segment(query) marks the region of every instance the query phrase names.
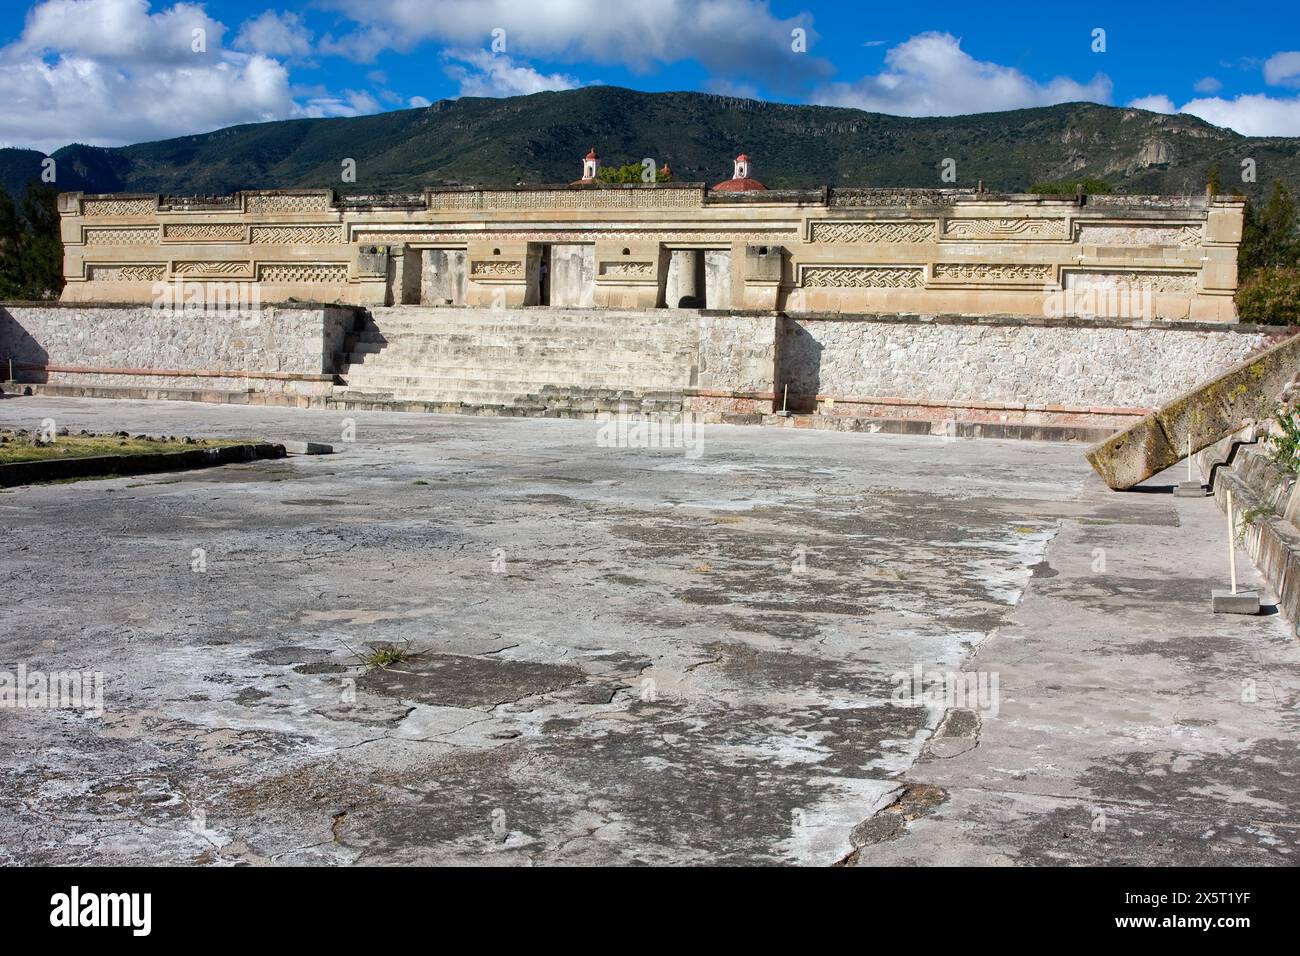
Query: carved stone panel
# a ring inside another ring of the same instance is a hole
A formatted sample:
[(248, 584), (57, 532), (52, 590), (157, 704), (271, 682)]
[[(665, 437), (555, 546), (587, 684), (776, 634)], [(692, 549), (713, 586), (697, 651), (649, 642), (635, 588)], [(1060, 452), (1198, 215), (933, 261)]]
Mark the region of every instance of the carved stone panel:
[[(692, 230), (614, 229), (591, 228), (576, 230), (528, 230), (527, 236), (530, 242), (574, 243), (603, 241), (674, 242), (773, 242), (794, 240), (798, 234), (796, 229), (780, 228), (745, 229), (738, 228), (722, 231), (711, 229)], [(520, 232), (495, 230), (469, 232), (455, 229), (412, 232), (372, 228), (357, 229), (353, 234), (354, 242), (463, 244), (473, 242), (514, 241), (519, 240)]]
[(348, 265), (340, 263), (267, 263), (260, 266), (258, 270), (258, 281), (269, 283), (341, 283), (347, 281)]
[(335, 244), (343, 241), (340, 227), (331, 225), (269, 225), (265, 226), (253, 226), (251, 232), (251, 243), (256, 244), (305, 245)]
[(919, 267), (829, 266), (805, 266), (802, 271), (802, 285), (807, 288), (924, 288), (924, 269)]
[(85, 228), (84, 233), (84, 242), (88, 245), (102, 245), (115, 246), (152, 244), (158, 241), (158, 229), (154, 226), (147, 227), (113, 228)]
[(91, 265), (88, 269), (89, 278), (94, 281), (111, 282), (159, 281), (165, 278), (166, 272), (166, 266), (161, 264), (132, 264), (130, 265)]
[(1017, 283), (1046, 283), (1053, 279), (1053, 266), (1048, 264), (982, 263), (938, 263), (932, 268), (935, 280), (980, 284)]
[(653, 263), (646, 261), (609, 261), (600, 263), (600, 276), (618, 279), (641, 279), (654, 277)]
[(1113, 246), (1170, 246), (1187, 247), (1199, 245), (1204, 229), (1198, 225), (1148, 225), (1144, 224), (1114, 225), (1079, 223), (1076, 229), (1076, 238), (1079, 243)]
[(226, 278), (230, 279), (251, 278), (251, 266), (248, 262), (233, 260), (204, 260), (200, 261), (179, 261), (174, 264), (173, 272), (177, 275), (193, 278)]
[(588, 189), (434, 192), (429, 195), (429, 210), (523, 210), (572, 209), (632, 209), (699, 208), (703, 201), (702, 192), (692, 189), (662, 189), (658, 190), (604, 189), (595, 187)]
[(272, 213), (314, 211), (327, 211), (332, 209), (331, 197), (326, 193), (320, 194), (294, 195), (250, 195), (245, 197), (245, 209), (251, 213)]
[(1178, 293), (1191, 294), (1197, 291), (1198, 272), (1100, 271), (1088, 271), (1070, 270), (1063, 275), (1063, 283), (1066, 289), (1081, 290), (1088, 288), (1149, 290), (1154, 293)]
[(1069, 242), (1071, 237), (1067, 230), (1068, 222), (1064, 219), (1017, 218), (990, 218), (948, 219), (944, 221), (943, 238), (953, 240), (980, 241), (1048, 241)]
[(900, 221), (892, 222), (870, 221), (813, 221), (810, 226), (810, 241), (829, 243), (912, 243), (933, 241), (935, 237), (935, 221)]
[(494, 279), (523, 278), (523, 263), (517, 260), (476, 260), (471, 263), (470, 276), (476, 279)]
[(168, 241), (185, 242), (243, 242), (246, 237), (247, 227), (240, 223), (166, 223), (164, 227), (164, 239)]
[(156, 211), (156, 199), (150, 198), (123, 198), (89, 199), (84, 200), (82, 206), (83, 215), (88, 218), (138, 216), (153, 215)]

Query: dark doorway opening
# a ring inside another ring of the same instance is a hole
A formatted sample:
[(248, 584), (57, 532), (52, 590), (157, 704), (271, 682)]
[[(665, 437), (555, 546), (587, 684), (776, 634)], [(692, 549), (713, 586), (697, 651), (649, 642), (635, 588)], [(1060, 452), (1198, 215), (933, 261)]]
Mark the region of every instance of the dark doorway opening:
[(538, 304), (544, 306), (550, 306), (551, 290), (551, 244), (543, 244), (541, 248), (541, 254), (538, 269)]

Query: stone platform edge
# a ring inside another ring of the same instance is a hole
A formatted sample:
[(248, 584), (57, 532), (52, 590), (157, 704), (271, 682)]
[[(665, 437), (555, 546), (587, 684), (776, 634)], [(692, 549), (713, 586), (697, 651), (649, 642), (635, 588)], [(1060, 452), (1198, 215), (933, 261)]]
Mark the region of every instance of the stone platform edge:
[(266, 443), (243, 444), (160, 453), (105, 456), (0, 464), (0, 488), (79, 478), (114, 477), (194, 469), (234, 463), (287, 457), (284, 445)]

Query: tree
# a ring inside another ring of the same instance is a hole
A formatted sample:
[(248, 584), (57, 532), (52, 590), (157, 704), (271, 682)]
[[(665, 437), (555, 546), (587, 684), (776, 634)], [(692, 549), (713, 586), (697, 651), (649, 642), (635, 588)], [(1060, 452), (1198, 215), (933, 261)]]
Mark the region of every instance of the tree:
[(1222, 187), (1220, 170), (1217, 164), (1209, 168), (1207, 179), (1207, 193), (1211, 196), (1217, 196), (1221, 194)]
[(21, 205), (17, 207), (5, 189), (0, 185), (0, 299), (30, 301), (57, 298), (63, 287), (63, 255), (56, 190), (48, 185), (32, 181), (24, 194)]
[(63, 251), (60, 233), (60, 218), (58, 210), (58, 191), (50, 185), (33, 182), (28, 188), (22, 202), (21, 211), (26, 227), (22, 256), (22, 265), (28, 288), (28, 299), (57, 298), (63, 287)]
[(22, 264), (23, 227), (13, 201), (4, 186), (0, 184), (0, 299), (20, 299), (25, 297), (26, 280)]
[[(621, 166), (604, 166), (598, 172), (597, 177), (599, 181), (612, 184), (635, 183), (641, 183), (645, 181), (643, 177), (644, 167), (642, 163), (634, 163)], [(663, 168), (655, 171), (654, 182), (668, 182), (672, 178), (670, 173), (665, 173)]]
[(1295, 201), (1290, 192), (1280, 181), (1274, 181), (1270, 197), (1262, 208), (1257, 209), (1254, 203), (1247, 203), (1244, 214), (1243, 233), (1239, 256), (1239, 269), (1244, 279), (1260, 268), (1286, 268), (1300, 265), (1300, 236), (1297, 229), (1297, 211)]
[(1078, 178), (1043, 181), (1036, 182), (1029, 187), (1028, 192), (1032, 194), (1045, 195), (1074, 195), (1081, 191), (1085, 194), (1110, 194), (1114, 191), (1112, 186), (1100, 178), (1088, 176)]
[(1239, 250), (1239, 288), (1235, 298), (1239, 315), (1243, 320), (1271, 324), (1300, 324), (1300, 223), (1295, 202), (1288, 189), (1280, 181), (1274, 181), (1269, 200), (1259, 209), (1250, 201), (1245, 206), (1242, 240)]

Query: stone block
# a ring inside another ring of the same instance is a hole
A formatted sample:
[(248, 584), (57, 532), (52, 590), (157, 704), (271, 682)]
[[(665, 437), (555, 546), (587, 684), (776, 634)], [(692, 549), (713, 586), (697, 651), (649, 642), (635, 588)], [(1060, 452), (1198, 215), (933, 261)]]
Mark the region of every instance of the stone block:
[(782, 273), (784, 247), (779, 245), (751, 245), (744, 246), (744, 277), (746, 281), (769, 282), (775, 283), (781, 281)]
[(1260, 598), (1257, 591), (1239, 591), (1234, 594), (1229, 589), (1214, 589), (1212, 593), (1212, 609), (1214, 613), (1221, 613), (1251, 615), (1259, 614), (1260, 609)]
[(333, 446), (329, 444), (306, 441), (290, 440), (281, 443), (289, 454), (302, 455), (313, 455), (330, 454), (334, 452)]
[(1201, 498), (1205, 497), (1207, 493), (1207, 489), (1205, 485), (1199, 482), (1191, 481), (1183, 481), (1176, 486), (1173, 493), (1177, 497), (1186, 497)]
[(1088, 450), (1087, 459), (1111, 489), (1127, 489), (1175, 463), (1179, 457), (1178, 453), (1170, 444), (1155, 415), (1149, 413), (1131, 427)]
[(356, 273), (358, 277), (387, 277), (389, 267), (390, 247), (386, 245), (372, 245), (366, 244), (357, 246), (356, 259)]

